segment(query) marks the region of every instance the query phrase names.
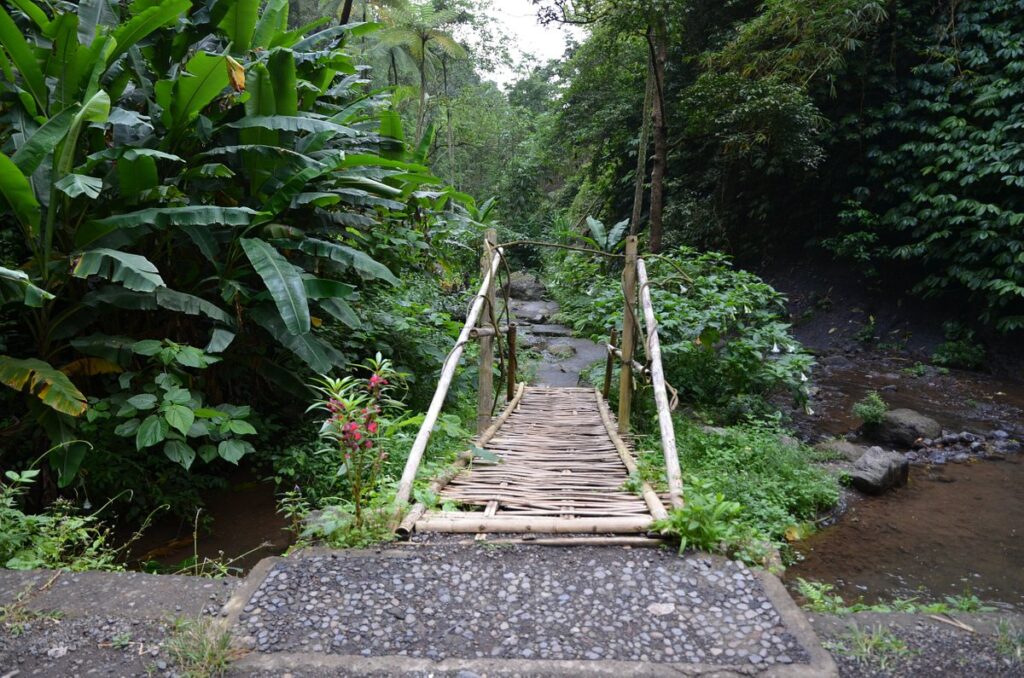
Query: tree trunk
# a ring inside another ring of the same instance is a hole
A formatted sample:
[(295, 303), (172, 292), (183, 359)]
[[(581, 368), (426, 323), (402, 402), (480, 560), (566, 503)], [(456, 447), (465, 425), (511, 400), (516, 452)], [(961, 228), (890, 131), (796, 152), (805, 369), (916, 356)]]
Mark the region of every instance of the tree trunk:
[(420, 84), (419, 101), (419, 108), (417, 116), (417, 124), (414, 142), (414, 146), (419, 144), (424, 128), (426, 109), (426, 46), (424, 46), (424, 54), (419, 63)]
[(636, 166), (633, 208), (629, 231), (630, 235), (636, 235), (639, 229), (644, 199), (644, 190), (646, 174), (647, 154), (651, 123), (651, 113), (654, 78), (653, 66), (649, 59), (644, 101), (642, 112), (642, 122), (640, 136), (637, 149), (637, 162)]
[(446, 104), (447, 138), (450, 178), (450, 185), (456, 188), (458, 187), (456, 179), (457, 174), (455, 162), (454, 147), (454, 133), (452, 125), (451, 100), (448, 84), (447, 57), (443, 57), (442, 62), (444, 85), (444, 89)]
[(652, 112), (654, 151), (651, 179), (651, 194), (649, 248), (653, 252), (658, 252), (662, 249), (664, 198), (664, 186), (667, 163), (668, 146), (665, 102), (665, 67), (667, 59), (667, 28), (662, 15), (656, 15), (652, 26), (648, 32), (650, 55), (654, 77), (654, 89), (652, 103)]
[(340, 19), (340, 24), (344, 25), (348, 23), (350, 19), (353, 5), (353, 0), (344, 0), (344, 3)]

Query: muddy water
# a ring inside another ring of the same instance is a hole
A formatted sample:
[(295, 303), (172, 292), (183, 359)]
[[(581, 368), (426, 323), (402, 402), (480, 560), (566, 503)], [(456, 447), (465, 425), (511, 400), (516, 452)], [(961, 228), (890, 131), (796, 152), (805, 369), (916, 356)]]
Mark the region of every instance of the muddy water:
[[(791, 584), (797, 577), (834, 584), (849, 602), (861, 598), (869, 602), (912, 596), (933, 602), (969, 590), (984, 600), (1000, 606), (1024, 609), (1024, 458), (1010, 454), (1005, 461), (976, 461), (963, 465), (913, 466), (909, 486), (880, 497), (854, 497), (839, 522), (795, 546), (804, 561), (788, 569), (786, 577)], [(871, 390), (879, 392), (890, 408), (908, 407), (933, 417), (948, 431), (968, 431), (985, 435), (998, 428), (1009, 432), (1013, 438), (1024, 441), (1024, 386), (998, 375), (957, 371), (944, 374), (931, 367), (918, 377), (903, 370), (914, 364), (894, 357), (865, 354), (850, 356), (825, 356), (815, 378), (819, 388), (813, 402), (814, 417), (797, 417), (797, 427), (809, 439), (848, 434), (861, 424), (851, 413), (853, 404)]]
[(855, 501), (837, 525), (814, 535), (795, 547), (806, 560), (788, 569), (785, 577), (791, 582), (800, 577), (810, 580), (833, 583), (848, 602), (861, 597), (868, 602), (914, 596), (923, 601), (935, 601), (970, 590), (981, 599), (1003, 607), (1024, 608), (1024, 464), (1014, 458), (1004, 462), (988, 462), (928, 468), (912, 467), (910, 485), (884, 496)]

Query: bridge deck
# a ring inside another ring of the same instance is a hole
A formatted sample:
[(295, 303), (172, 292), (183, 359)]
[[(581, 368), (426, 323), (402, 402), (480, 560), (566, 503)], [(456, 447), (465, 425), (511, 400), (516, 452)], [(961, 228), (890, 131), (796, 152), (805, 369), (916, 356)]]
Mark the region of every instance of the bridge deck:
[(517, 408), (484, 447), (500, 459), (498, 464), (477, 461), (442, 490), (441, 500), (455, 502), (465, 510), (449, 512), (427, 512), (416, 524), (417, 531), (582, 533), (586, 532), (645, 533), (653, 519), (641, 497), (622, 488), (629, 474), (612, 437), (617, 434), (607, 426), (601, 415), (599, 396), (593, 389), (527, 387)]

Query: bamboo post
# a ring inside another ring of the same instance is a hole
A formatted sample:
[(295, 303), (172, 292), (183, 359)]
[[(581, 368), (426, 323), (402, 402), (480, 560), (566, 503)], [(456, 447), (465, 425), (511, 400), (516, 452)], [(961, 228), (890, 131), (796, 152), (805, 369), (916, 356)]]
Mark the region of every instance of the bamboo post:
[(507, 380), (507, 402), (511, 402), (515, 395), (517, 380), (517, 373), (518, 369), (516, 344), (517, 340), (517, 324), (511, 323), (508, 328), (508, 332), (507, 336), (508, 346)]
[(675, 509), (683, 506), (683, 488), (669, 401), (666, 390), (664, 371), (662, 363), (660, 344), (645, 264), (641, 258), (635, 263), (640, 287), (640, 298), (647, 329), (648, 355), (651, 366), (651, 376), (657, 410), (668, 481), (670, 501)]
[(635, 340), (635, 316), (637, 249), (637, 237), (631, 235), (626, 238), (625, 261), (623, 280), (624, 310), (622, 340), (622, 363), (620, 373), (619, 405), (618, 416), (618, 431), (623, 434), (629, 432), (632, 394), (632, 364)]
[(446, 359), (433, 397), (423, 422), (414, 441), (396, 493), (395, 506), (400, 508), (407, 503), (410, 497), (414, 480), (434, 426), (439, 416), (465, 346), (469, 339), (470, 330), (474, 327), (481, 313), (485, 300), (487, 289), (492, 287), (501, 259), (502, 253), (499, 249), (493, 258), (489, 272), (485, 275), (480, 288), (471, 307), (465, 323), (453, 349)]
[[(614, 356), (610, 351), (607, 360), (602, 393), (605, 399), (609, 398), (614, 364)], [(610, 334), (609, 346), (614, 347), (617, 340), (617, 330), (612, 327)]]
[[(494, 359), (494, 333), (480, 335), (479, 343), (478, 405), (477, 410), (477, 434), (481, 433), (487, 429), (490, 423), (494, 399), (493, 367)], [(486, 275), (495, 256), (494, 250), (497, 243), (497, 234), (495, 229), (488, 229), (485, 234), (484, 251), (481, 260), (482, 276), (488, 278), (489, 283), (485, 292), (487, 312), (479, 317), (478, 327), (493, 326), (492, 320), (496, 315), (495, 307), (496, 299), (494, 279)]]

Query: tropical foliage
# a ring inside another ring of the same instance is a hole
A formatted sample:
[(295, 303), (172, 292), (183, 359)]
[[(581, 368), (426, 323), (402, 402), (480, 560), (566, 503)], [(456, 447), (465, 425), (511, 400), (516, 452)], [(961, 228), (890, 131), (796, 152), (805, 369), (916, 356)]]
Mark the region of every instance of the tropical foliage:
[[(121, 6), (101, 0), (70, 8), (42, 6), (26, 0), (0, 12), (4, 81), (0, 190), (10, 210), (0, 290), (19, 325), (0, 362), (0, 381), (22, 394), (13, 433), (29, 437), (38, 425), (37, 450), (59, 445), (50, 458), (63, 486), (72, 482), (88, 451), (79, 434), (91, 404), (120, 422), (115, 430), (143, 454), (159, 454), (187, 468), (197, 459), (236, 462), (253, 447), (241, 437), (256, 433), (244, 409), (221, 404), (228, 398), (249, 403), (274, 390), (306, 397), (303, 370), (325, 373), (351, 359), (323, 337), (329, 327), (363, 328), (364, 320), (354, 304), (375, 288), (399, 284), (395, 271), (431, 265), (472, 222), (467, 216), (443, 213), (454, 201), (472, 201), (443, 187), (406, 147), (388, 94), (371, 90), (345, 44), (373, 30), (373, 25), (326, 26), (327, 19), (289, 31), (287, 1), (166, 0)], [(160, 363), (136, 389), (131, 382), (153, 355)]]

